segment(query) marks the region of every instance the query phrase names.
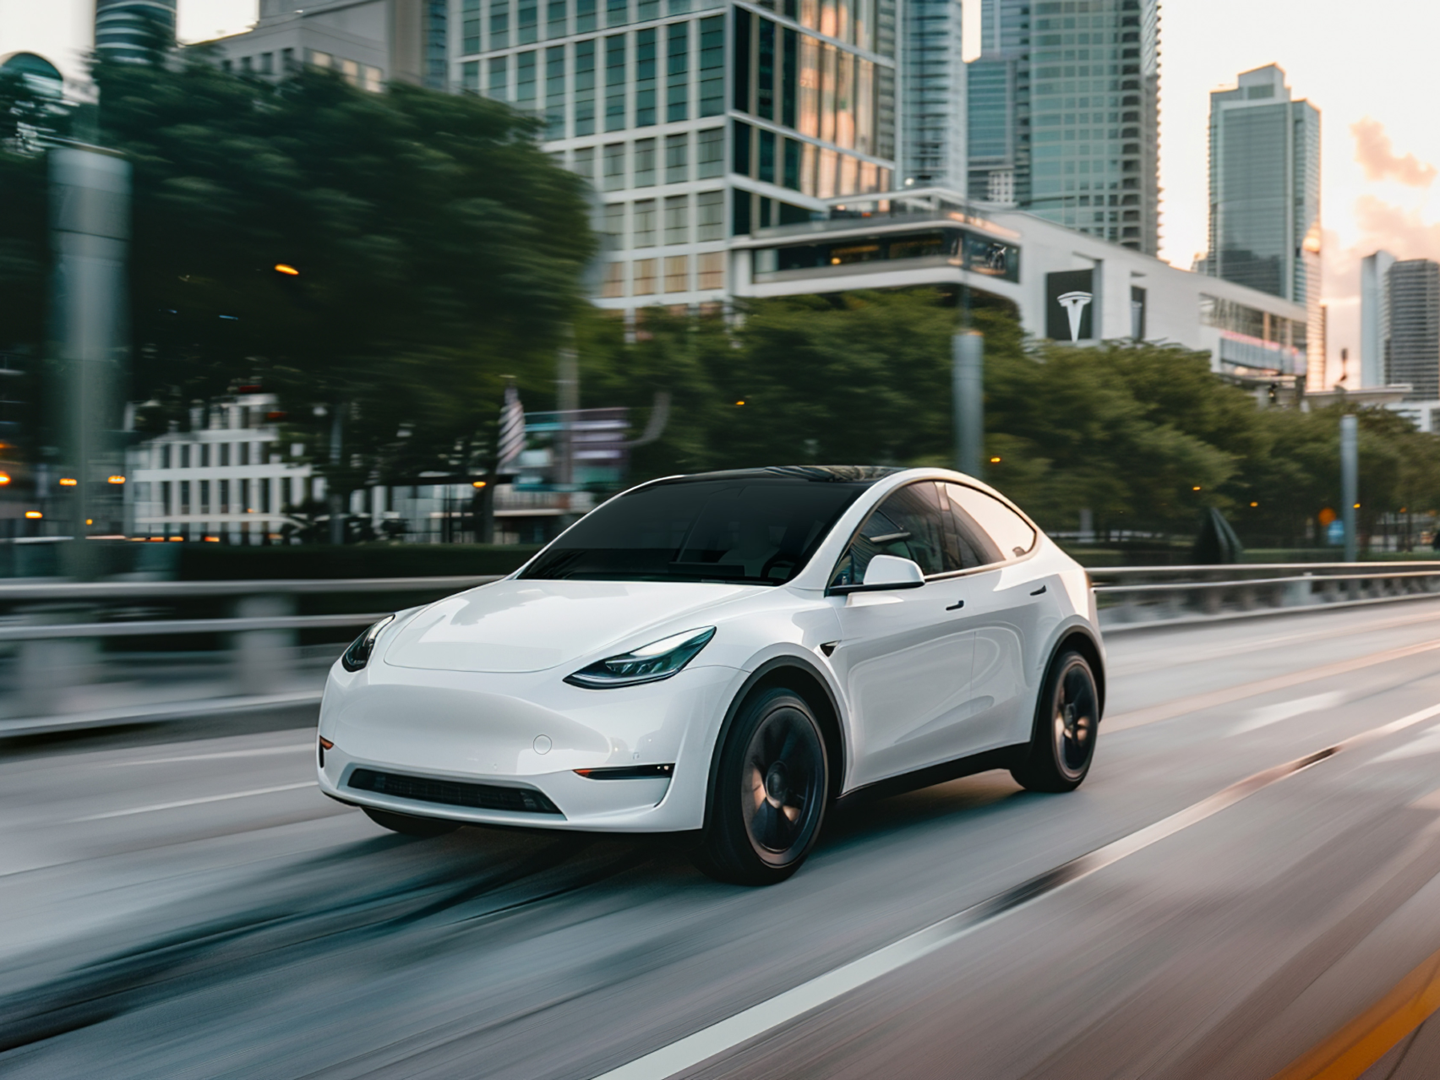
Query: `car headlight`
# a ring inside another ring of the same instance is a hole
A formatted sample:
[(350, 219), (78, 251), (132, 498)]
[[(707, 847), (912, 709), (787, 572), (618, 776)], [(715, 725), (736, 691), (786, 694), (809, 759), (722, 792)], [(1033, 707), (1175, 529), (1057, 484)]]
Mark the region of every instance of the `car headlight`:
[(395, 620), (393, 613), (378, 621), (371, 626), (350, 645), (341, 657), (342, 666), (349, 672), (357, 672), (366, 666), (373, 652), (376, 641), (384, 628)]
[(636, 685), (665, 679), (679, 672), (716, 635), (714, 626), (674, 635), (629, 652), (596, 662), (568, 676), (564, 681), (580, 687), (596, 689)]

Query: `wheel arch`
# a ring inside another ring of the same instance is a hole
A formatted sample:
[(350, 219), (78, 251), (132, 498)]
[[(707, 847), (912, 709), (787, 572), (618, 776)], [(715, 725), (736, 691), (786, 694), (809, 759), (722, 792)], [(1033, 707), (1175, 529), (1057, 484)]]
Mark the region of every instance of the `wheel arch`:
[(707, 780), (704, 821), (707, 828), (710, 822), (721, 752), (742, 706), (754, 692), (771, 688), (786, 688), (798, 694), (814, 709), (826, 746), (831, 800), (838, 797), (845, 774), (846, 751), (839, 709), (833, 690), (815, 667), (798, 657), (787, 655), (772, 658), (761, 664), (747, 678), (730, 702), (713, 745)]
[(1103, 719), (1106, 701), (1107, 683), (1102, 650), (1092, 635), (1080, 627), (1072, 627), (1062, 635), (1052, 650), (1045, 669), (1047, 674), (1057, 658), (1064, 652), (1073, 650), (1081, 654), (1089, 664), (1095, 677), (1099, 698), (1100, 714)]

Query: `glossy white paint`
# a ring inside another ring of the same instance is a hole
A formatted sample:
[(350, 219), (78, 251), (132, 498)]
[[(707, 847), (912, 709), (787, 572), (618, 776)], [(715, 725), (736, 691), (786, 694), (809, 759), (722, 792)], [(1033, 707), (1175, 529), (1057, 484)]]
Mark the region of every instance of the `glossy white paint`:
[[(320, 734), (335, 744), (318, 776), (323, 789), (349, 802), (474, 822), (613, 831), (675, 831), (701, 828), (712, 762), (726, 716), (752, 674), (771, 662), (801, 667), (826, 687), (838, 719), (845, 763), (843, 790), (1028, 739), (1044, 668), (1061, 637), (1078, 629), (1100, 644), (1093, 596), (1082, 569), (1042, 534), (1032, 553), (997, 567), (928, 578), (921, 587), (826, 596), (833, 569), (868, 512), (898, 487), (920, 479), (970, 480), (942, 470), (907, 470), (876, 482), (843, 514), (805, 568), (782, 587), (726, 584), (505, 579), (402, 614), (380, 635), (371, 664), (357, 673), (332, 668), (321, 710)], [(550, 797), (565, 816), (504, 813), (406, 801), (345, 787), (346, 777), (359, 765), (443, 779), (535, 787)], [(617, 689), (589, 690), (563, 682), (567, 674), (673, 634), (713, 625), (716, 635), (683, 671), (664, 681)], [(672, 779), (595, 781), (573, 770), (674, 762)]]

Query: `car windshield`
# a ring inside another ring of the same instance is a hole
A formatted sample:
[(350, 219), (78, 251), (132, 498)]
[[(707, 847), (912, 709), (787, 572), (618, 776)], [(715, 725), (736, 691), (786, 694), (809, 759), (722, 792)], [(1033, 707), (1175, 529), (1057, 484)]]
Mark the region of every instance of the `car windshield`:
[(699, 478), (658, 483), (609, 501), (580, 521), (519, 576), (523, 578), (643, 581), (708, 581), (771, 585), (786, 583), (800, 571), (842, 513), (868, 485), (862, 483), (762, 474), (739, 477)]

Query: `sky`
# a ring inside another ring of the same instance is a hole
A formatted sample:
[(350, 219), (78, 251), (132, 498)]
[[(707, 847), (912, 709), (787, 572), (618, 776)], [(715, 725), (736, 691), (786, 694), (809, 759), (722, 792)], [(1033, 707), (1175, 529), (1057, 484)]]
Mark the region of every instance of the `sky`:
[[(1353, 366), (1357, 359), (1359, 258), (1381, 247), (1402, 258), (1440, 258), (1440, 199), (1435, 169), (1440, 166), (1440, 125), (1433, 114), (1440, 92), (1433, 53), (1440, 38), (1440, 0), (1161, 0), (1161, 115), (1162, 257), (1186, 269), (1206, 245), (1208, 92), (1234, 83), (1237, 73), (1274, 62), (1284, 69), (1295, 96), (1307, 98), (1322, 111), (1323, 297), (1329, 308), (1331, 378), (1338, 376), (1340, 348), (1350, 348)], [(27, 47), (55, 59), (90, 47), (85, 35), (94, 0), (0, 0), (0, 53)], [(182, 40), (199, 40), (244, 30), (255, 18), (257, 0), (179, 0), (179, 32)], [(979, 0), (964, 0), (967, 48), (973, 50), (979, 37)]]

